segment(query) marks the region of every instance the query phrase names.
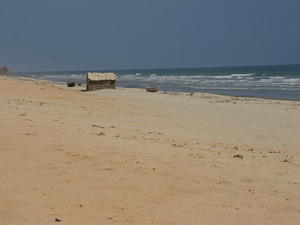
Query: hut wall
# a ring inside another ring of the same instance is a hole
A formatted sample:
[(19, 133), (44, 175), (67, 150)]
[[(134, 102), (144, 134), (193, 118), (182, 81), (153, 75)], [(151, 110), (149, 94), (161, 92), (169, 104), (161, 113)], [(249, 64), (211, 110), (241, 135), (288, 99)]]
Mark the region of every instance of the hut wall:
[(87, 83), (87, 91), (92, 91), (102, 89), (115, 89), (115, 80), (106, 80), (96, 81), (88, 80)]

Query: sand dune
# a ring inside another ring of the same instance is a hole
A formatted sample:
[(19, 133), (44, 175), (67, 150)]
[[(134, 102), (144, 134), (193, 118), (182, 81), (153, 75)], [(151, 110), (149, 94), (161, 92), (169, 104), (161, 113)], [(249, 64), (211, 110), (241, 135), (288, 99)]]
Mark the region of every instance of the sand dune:
[(17, 224), (31, 225), (38, 224), (59, 224), (80, 225), (111, 224), (206, 225), (231, 225), (235, 224), (250, 225), (296, 225), (300, 223), (300, 102), (228, 97), (197, 93), (192, 95), (181, 93), (150, 93), (137, 89), (123, 89), (83, 92), (77, 89), (68, 89), (63, 85), (56, 83), (0, 77), (0, 221), (0, 225)]

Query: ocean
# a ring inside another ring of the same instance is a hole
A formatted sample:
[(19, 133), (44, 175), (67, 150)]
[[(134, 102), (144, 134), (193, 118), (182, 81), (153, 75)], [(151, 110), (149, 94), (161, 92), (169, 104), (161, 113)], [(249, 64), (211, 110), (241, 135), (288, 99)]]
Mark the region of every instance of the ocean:
[(245, 97), (255, 97), (294, 100), (300, 100), (300, 65), (278, 65), (276, 66), (260, 66), (238, 67), (223, 67), (201, 68), (160, 69), (145, 69), (123, 70), (111, 70), (107, 71), (103, 70), (93, 71), (64, 71), (42, 72), (26, 72), (16, 74), (32, 78), (53, 81), (72, 82), (85, 83), (86, 72), (114, 72), (118, 74), (117, 87), (137, 88), (156, 87), (161, 91), (184, 92), (202, 92), (225, 95)]

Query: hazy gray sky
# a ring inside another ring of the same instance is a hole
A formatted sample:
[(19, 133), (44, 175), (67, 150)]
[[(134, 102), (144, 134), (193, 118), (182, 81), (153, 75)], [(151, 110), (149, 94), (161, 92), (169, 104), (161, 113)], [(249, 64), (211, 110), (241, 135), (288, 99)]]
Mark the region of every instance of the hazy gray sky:
[(300, 63), (300, 0), (295, 0), (0, 0), (0, 65), (5, 65), (16, 71), (71, 70), (84, 70), (101, 69), (175, 67), (191, 67), (216, 66), (270, 64), (295, 64)]

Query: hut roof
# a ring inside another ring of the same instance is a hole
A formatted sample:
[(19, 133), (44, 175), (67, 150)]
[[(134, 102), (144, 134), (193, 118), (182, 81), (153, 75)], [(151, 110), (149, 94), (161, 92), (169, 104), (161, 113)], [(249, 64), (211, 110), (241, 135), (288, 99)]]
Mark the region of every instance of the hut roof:
[(115, 80), (117, 79), (116, 74), (112, 73), (94, 73), (90, 72), (89, 74), (88, 72), (87, 78), (90, 80), (96, 81), (107, 80)]

